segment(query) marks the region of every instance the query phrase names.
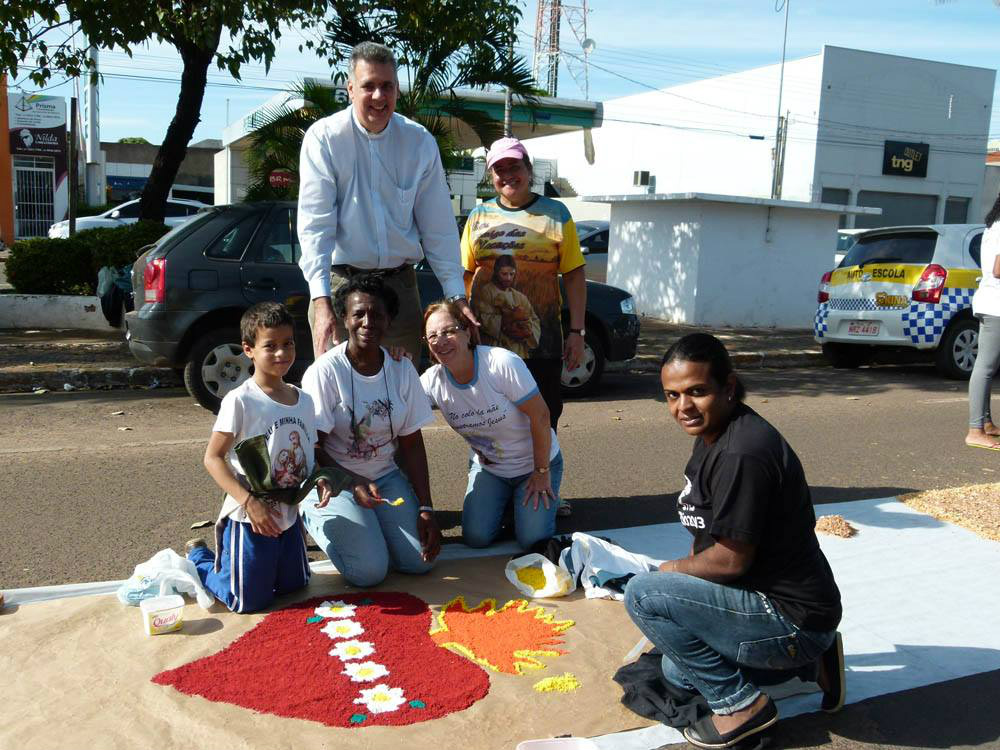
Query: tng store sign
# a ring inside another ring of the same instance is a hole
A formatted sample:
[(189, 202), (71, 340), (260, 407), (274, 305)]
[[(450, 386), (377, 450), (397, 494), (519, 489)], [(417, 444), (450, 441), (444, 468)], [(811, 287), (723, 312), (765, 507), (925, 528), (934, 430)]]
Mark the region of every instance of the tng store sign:
[(882, 174), (926, 178), (929, 155), (929, 145), (922, 143), (911, 143), (886, 140), (884, 144), (883, 165)]

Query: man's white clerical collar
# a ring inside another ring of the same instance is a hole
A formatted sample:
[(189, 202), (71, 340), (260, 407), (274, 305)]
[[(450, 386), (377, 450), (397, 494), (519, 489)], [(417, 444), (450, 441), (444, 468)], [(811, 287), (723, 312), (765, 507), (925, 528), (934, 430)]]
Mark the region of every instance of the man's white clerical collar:
[(388, 123), (384, 129), (378, 133), (373, 133), (365, 128), (360, 122), (357, 117), (356, 111), (351, 104), (351, 115), (352, 121), (357, 129), (364, 136), (371, 140), (378, 140), (385, 136), (394, 123), (395, 112), (390, 118)]

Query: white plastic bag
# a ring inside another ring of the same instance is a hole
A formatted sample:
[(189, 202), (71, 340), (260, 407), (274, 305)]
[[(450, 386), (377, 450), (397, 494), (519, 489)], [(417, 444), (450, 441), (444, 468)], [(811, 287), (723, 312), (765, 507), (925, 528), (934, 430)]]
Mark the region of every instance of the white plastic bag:
[(167, 548), (158, 552), (146, 562), (136, 565), (132, 576), (123, 582), (116, 595), (123, 604), (136, 606), (144, 599), (172, 594), (192, 594), (203, 609), (209, 609), (214, 601), (213, 597), (202, 585), (193, 562), (181, 556), (171, 549)]
[(508, 561), (505, 571), (507, 579), (524, 595), (533, 598), (551, 598), (564, 596), (575, 590), (576, 584), (568, 571), (556, 565), (541, 554), (531, 553)]
[(562, 550), (560, 557), (560, 568), (569, 571), (574, 580), (578, 578), (587, 598), (599, 598), (620, 600), (624, 598), (620, 591), (602, 586), (601, 581), (658, 569), (659, 561), (642, 554), (634, 553), (596, 537), (580, 532), (575, 532), (572, 536), (572, 545)]

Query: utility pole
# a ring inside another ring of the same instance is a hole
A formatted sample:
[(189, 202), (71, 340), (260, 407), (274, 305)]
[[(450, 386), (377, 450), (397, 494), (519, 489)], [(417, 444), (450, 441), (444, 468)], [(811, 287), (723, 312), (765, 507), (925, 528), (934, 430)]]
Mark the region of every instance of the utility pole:
[(84, 134), (86, 171), (85, 176), (85, 199), (87, 204), (93, 206), (103, 205), (106, 200), (104, 165), (101, 156), (100, 141), (98, 75), (98, 48), (92, 45), (87, 53), (94, 66), (87, 72), (87, 84), (85, 90), (85, 117)]
[(783, 123), (781, 111), (782, 107), (783, 80), (786, 52), (789, 8), (790, 0), (784, 0), (785, 17), (784, 22), (784, 32), (780, 70), (778, 95), (777, 118), (774, 152), (771, 197), (780, 199), (781, 191), (781, 178), (779, 172), (779, 164), (783, 158), (783, 136), (787, 137), (787, 117)]
[(69, 236), (73, 236), (76, 231), (78, 180), (78, 158), (77, 107), (78, 101), (76, 97), (71, 97), (70, 131), (69, 136), (68, 181), (68, 204)]

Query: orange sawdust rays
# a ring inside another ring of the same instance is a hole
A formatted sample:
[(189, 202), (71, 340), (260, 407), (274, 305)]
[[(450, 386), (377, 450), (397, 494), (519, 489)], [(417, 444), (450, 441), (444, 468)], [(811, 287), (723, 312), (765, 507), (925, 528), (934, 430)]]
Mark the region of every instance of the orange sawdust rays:
[(494, 599), (485, 599), (470, 610), (461, 595), (446, 604), (434, 619), (430, 635), (438, 645), (458, 652), (480, 665), (497, 672), (512, 674), (523, 674), (524, 670), (545, 668), (540, 657), (554, 657), (568, 652), (555, 647), (563, 644), (562, 634), (575, 623), (571, 620), (557, 620), (542, 607), (530, 605), (528, 601), (523, 599), (509, 601), (498, 610)]

